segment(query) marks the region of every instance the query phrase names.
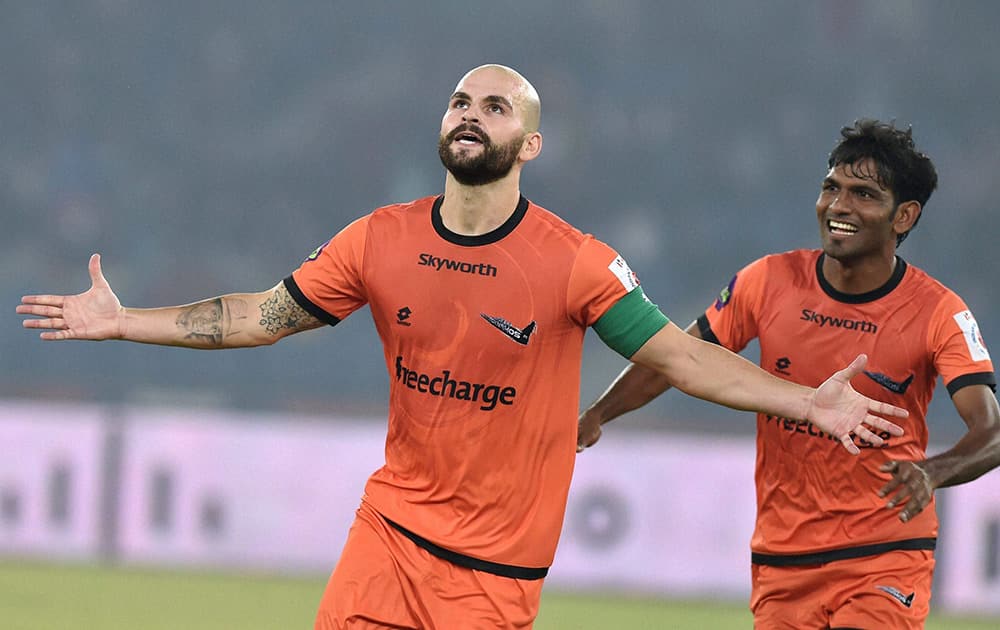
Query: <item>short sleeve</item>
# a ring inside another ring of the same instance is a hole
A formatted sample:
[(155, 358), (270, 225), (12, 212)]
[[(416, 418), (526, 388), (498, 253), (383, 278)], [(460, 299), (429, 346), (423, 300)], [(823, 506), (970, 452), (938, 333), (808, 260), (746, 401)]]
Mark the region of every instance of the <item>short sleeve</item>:
[(588, 238), (583, 244), (574, 264), (570, 279), (568, 302), (570, 317), (583, 326), (593, 326), (600, 337), (608, 346), (623, 356), (628, 358), (651, 337), (669, 322), (656, 305), (648, 300), (639, 284), (639, 280), (622, 257), (610, 247), (592, 238)]
[(291, 295), (307, 311), (329, 324), (335, 324), (366, 304), (368, 300), (363, 274), (363, 266), (368, 228), (369, 215), (356, 220), (310, 254), (303, 262), (285, 281)]
[(761, 258), (751, 263), (739, 271), (720, 292), (716, 300), (699, 319), (699, 325), (703, 338), (717, 343), (735, 352), (741, 351), (752, 340), (758, 336), (758, 312), (766, 286), (767, 270), (767, 258)]
[(940, 375), (950, 394), (967, 385), (985, 384), (995, 389), (996, 382), (992, 361), (976, 320), (971, 311), (960, 297), (948, 291), (939, 303), (932, 317), (928, 332), (928, 342), (934, 358), (935, 368)]
[(611, 247), (589, 235), (583, 242), (574, 261), (569, 280), (567, 303), (570, 318), (583, 327), (592, 326), (619, 300), (639, 286), (639, 280), (622, 257)]

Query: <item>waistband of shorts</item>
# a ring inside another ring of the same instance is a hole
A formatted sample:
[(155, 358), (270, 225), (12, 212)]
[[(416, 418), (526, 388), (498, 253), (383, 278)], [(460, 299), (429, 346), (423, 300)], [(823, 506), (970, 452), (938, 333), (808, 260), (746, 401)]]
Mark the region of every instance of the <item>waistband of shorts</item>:
[(915, 538), (902, 540), (842, 548), (827, 551), (801, 554), (786, 554), (776, 555), (753, 552), (750, 559), (753, 564), (772, 566), (796, 566), (814, 564), (820, 564), (840, 560), (852, 559), (871, 556), (898, 550), (920, 550), (935, 551), (937, 538)]
[(388, 518), (383, 515), (379, 514), (384, 521), (420, 547), (435, 556), (458, 566), (509, 578), (528, 580), (536, 580), (545, 578), (549, 569), (548, 567), (524, 567), (491, 562), (469, 556), (443, 548), (411, 531)]

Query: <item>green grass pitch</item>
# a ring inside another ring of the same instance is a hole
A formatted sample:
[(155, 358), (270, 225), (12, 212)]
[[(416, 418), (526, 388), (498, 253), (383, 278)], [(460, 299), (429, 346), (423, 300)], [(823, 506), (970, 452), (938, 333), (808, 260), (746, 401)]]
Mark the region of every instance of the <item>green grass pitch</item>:
[[(193, 572), (131, 569), (85, 565), (75, 566), (9, 561), (0, 561), (0, 626), (5, 630), (42, 630), (72, 628), (92, 630), (175, 630), (181, 628), (188, 630), (283, 630), (312, 627), (313, 613), (326, 579), (319, 577), (308, 579)], [(736, 603), (684, 602), (596, 595), (568, 594), (546, 591), (535, 630), (679, 629), (722, 630), (751, 628), (752, 621), (744, 605)], [(933, 616), (926, 630), (983, 630), (1000, 628), (1000, 620), (971, 620)]]

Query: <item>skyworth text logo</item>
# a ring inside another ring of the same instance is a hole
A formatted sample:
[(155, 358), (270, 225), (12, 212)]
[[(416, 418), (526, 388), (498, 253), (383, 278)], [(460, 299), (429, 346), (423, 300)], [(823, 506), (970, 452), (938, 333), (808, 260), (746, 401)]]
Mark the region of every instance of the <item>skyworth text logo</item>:
[(847, 319), (825, 315), (808, 309), (802, 309), (800, 320), (809, 321), (821, 327), (828, 326), (852, 330), (856, 330), (863, 333), (869, 333), (873, 334), (877, 332), (878, 326), (873, 322), (862, 320)]
[(429, 375), (412, 370), (402, 365), (402, 356), (397, 356), (395, 363), (396, 380), (403, 386), (431, 396), (461, 400), (480, 403), (480, 410), (491, 411), (498, 405), (513, 405), (517, 393), (515, 387), (470, 382), (453, 378), (450, 370), (442, 370), (441, 374)]
[(473, 263), (435, 256), (427, 253), (420, 253), (418, 260), (418, 265), (430, 267), (436, 271), (440, 271), (444, 270), (476, 275), (495, 277), (497, 276), (497, 268), (486, 263)]

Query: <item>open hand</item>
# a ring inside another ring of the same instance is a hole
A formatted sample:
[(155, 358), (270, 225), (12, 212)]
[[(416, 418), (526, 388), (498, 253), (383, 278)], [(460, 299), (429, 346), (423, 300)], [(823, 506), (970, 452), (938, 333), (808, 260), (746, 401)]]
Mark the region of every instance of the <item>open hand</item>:
[(868, 357), (862, 353), (846, 368), (835, 373), (815, 390), (807, 417), (818, 428), (838, 439), (851, 454), (858, 455), (861, 451), (852, 439), (853, 435), (876, 446), (882, 445), (885, 441), (870, 429), (885, 431), (894, 436), (903, 435), (903, 428), (880, 416), (904, 418), (908, 416), (907, 410), (888, 404), (876, 401), (860, 394), (850, 385), (850, 380), (864, 369)]
[(57, 340), (76, 339), (99, 340), (120, 338), (124, 335), (122, 325), (124, 310), (102, 273), (99, 254), (92, 254), (88, 267), (92, 285), (86, 292), (70, 296), (48, 295), (34, 295), (22, 297), (21, 304), (16, 307), (16, 313), (38, 316), (38, 319), (25, 319), (22, 324), (26, 328), (46, 329), (39, 335), (42, 340)]

